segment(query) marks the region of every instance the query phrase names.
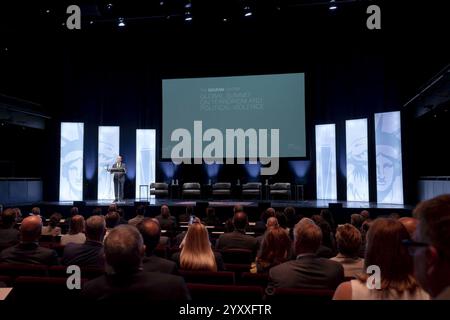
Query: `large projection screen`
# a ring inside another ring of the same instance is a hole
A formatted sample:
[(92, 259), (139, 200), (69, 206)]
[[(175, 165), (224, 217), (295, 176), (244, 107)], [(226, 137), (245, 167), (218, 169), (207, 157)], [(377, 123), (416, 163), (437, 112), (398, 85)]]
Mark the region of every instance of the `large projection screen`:
[(113, 176), (106, 169), (111, 167), (116, 161), (117, 156), (120, 154), (120, 127), (116, 126), (99, 126), (98, 131), (98, 189), (97, 196), (98, 200), (111, 200), (115, 198), (114, 193), (114, 187)]
[(385, 204), (403, 204), (403, 189), (402, 166), (401, 126), (401, 119), (400, 112), (388, 112), (386, 113), (379, 113), (375, 114), (375, 128), (376, 150), (376, 164), (377, 186), (377, 202)]
[(67, 122), (62, 122), (61, 125), (60, 156), (60, 175), (59, 198), (60, 201), (81, 201), (83, 197), (83, 147), (84, 123)]
[[(225, 138), (226, 129), (254, 129), (258, 132), (262, 129), (279, 129), (279, 156), (287, 158), (306, 158), (305, 106), (305, 78), (304, 73), (290, 73), (284, 74), (200, 78), (170, 79), (163, 80), (163, 120), (162, 157), (166, 159), (171, 158), (171, 150), (179, 141), (171, 141), (171, 135), (174, 130), (182, 128), (189, 130), (192, 143), (191, 154), (194, 154), (194, 140), (203, 137), (194, 135), (193, 125), (195, 121), (202, 121), (203, 132), (209, 129), (219, 129)], [(203, 148), (207, 146), (209, 142), (203, 142)], [(223, 148), (227, 145), (224, 141)], [(248, 145), (246, 154), (248, 157)], [(222, 154), (226, 154), (225, 149)]]

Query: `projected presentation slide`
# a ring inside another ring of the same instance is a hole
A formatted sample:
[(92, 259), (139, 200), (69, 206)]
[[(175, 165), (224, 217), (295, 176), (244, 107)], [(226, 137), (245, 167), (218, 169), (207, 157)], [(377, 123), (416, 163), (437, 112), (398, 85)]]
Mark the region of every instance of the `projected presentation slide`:
[(120, 142), (120, 127), (116, 126), (99, 126), (98, 137), (98, 200), (110, 200), (114, 199), (114, 189), (113, 176), (107, 170), (107, 168), (111, 168), (120, 152), (119, 146)]
[(400, 112), (375, 113), (375, 128), (376, 150), (376, 164), (377, 186), (377, 202), (388, 204), (403, 204), (403, 190), (402, 167), (401, 127), (401, 121)]
[[(306, 157), (305, 120), (305, 79), (303, 73), (292, 73), (290, 74), (282, 74), (247, 76), (219, 77), (180, 79), (163, 80), (163, 129), (162, 152), (163, 158), (171, 158), (171, 150), (179, 141), (171, 141), (171, 134), (175, 129), (182, 128), (189, 130), (193, 141), (199, 137), (194, 137), (193, 126), (195, 121), (201, 121), (203, 131), (212, 128), (219, 129), (225, 138), (225, 129), (256, 129), (254, 130), (266, 129), (270, 138), (270, 129), (279, 129), (279, 157)], [(204, 148), (209, 142), (203, 142)]]
[(83, 197), (83, 146), (84, 124), (80, 123), (63, 122), (61, 125), (61, 140), (60, 144), (61, 148), (60, 157), (60, 176), (59, 199), (61, 201), (81, 201)]
[(336, 143), (335, 124), (329, 124), (325, 125), (316, 125), (316, 168), (317, 190), (317, 199), (336, 200), (337, 198), (336, 162)]
[(368, 140), (367, 119), (359, 119), (355, 120), (346, 120), (346, 156), (347, 178), (347, 201), (369, 201), (369, 189), (368, 166)]

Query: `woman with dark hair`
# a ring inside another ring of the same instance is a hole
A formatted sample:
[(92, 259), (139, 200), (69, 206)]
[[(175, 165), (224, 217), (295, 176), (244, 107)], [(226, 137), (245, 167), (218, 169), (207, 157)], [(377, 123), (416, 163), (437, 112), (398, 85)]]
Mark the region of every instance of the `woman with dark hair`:
[(337, 232), (336, 231), (336, 226), (332, 212), (328, 209), (322, 209), (320, 212), (320, 216), (329, 224), (333, 233)]
[(336, 252), (336, 244), (335, 240), (334, 235), (330, 226), (320, 215), (313, 215), (311, 218), (320, 228), (322, 232), (322, 242), (317, 253), (318, 256), (325, 258), (331, 258), (335, 256)]
[(276, 226), (267, 230), (262, 241), (260, 251), (256, 260), (256, 269), (258, 273), (264, 273), (268, 272), (270, 268), (285, 262), (289, 259), (291, 252), (291, 241), (286, 230), (278, 226)]
[(60, 221), (62, 216), (58, 213), (53, 213), (50, 217), (48, 225), (43, 227), (42, 228), (41, 234), (44, 235), (49, 235), (54, 237), (57, 236), (61, 235), (61, 229), (59, 226)]
[[(407, 249), (402, 242), (410, 239), (408, 232), (402, 224), (397, 220), (386, 218), (379, 218), (374, 221), (369, 230), (367, 236), (367, 248), (365, 258), (365, 270), (370, 266), (377, 266), (380, 271), (380, 275), (379, 282), (373, 282), (373, 277), (366, 273), (360, 275), (357, 280), (353, 280), (343, 283), (337, 288), (333, 299), (338, 300), (429, 300), (428, 294), (424, 291), (420, 287), (413, 274), (413, 261)], [(369, 289), (370, 285), (375, 288)]]

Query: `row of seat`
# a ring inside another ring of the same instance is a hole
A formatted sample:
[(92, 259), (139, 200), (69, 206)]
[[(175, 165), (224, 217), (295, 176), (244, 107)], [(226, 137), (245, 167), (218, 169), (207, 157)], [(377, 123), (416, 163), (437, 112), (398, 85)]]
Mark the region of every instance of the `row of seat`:
[[(291, 200), (291, 183), (275, 183), (268, 186), (269, 190), (268, 195), (271, 198), (280, 197), (284, 197)], [(245, 197), (246, 196), (262, 199), (262, 184), (259, 182), (251, 182), (237, 186), (241, 189), (240, 194)], [(194, 182), (183, 183), (181, 187), (181, 198), (198, 198), (202, 196), (202, 188), (200, 183)], [(232, 184), (228, 182), (217, 182), (207, 187), (210, 187), (212, 196), (223, 197), (232, 197)], [(168, 183), (160, 182), (150, 183), (150, 195), (155, 195), (157, 198), (170, 197), (170, 187)]]

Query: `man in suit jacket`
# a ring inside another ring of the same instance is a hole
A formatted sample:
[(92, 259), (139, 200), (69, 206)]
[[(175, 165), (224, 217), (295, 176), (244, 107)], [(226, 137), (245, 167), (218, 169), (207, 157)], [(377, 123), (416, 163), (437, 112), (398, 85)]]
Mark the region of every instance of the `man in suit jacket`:
[(103, 244), (103, 239), (105, 234), (106, 226), (104, 217), (96, 215), (87, 219), (85, 227), (86, 240), (84, 244), (70, 243), (65, 246), (61, 262), (64, 265), (77, 265), (81, 267), (102, 268), (106, 267), (105, 266)]
[(1, 213), (0, 236), (0, 250), (6, 247), (11, 246), (15, 244), (19, 241), (19, 231), (14, 228), (16, 223), (16, 212), (12, 209), (6, 209)]
[(108, 266), (109, 264), (115, 273), (101, 276), (84, 284), (80, 295), (87, 301), (93, 301), (113, 303), (130, 303), (142, 305), (158, 301), (178, 301), (189, 300), (190, 296), (183, 278), (173, 275), (161, 273), (142, 271), (142, 259), (145, 253), (145, 247), (142, 236), (135, 227), (128, 225), (120, 225), (113, 229), (105, 240), (105, 255)]
[(258, 248), (258, 243), (256, 238), (245, 234), (245, 230), (248, 223), (248, 219), (246, 213), (241, 211), (234, 214), (233, 218), (234, 232), (225, 233), (220, 236), (216, 242), (216, 250), (237, 249), (246, 249), (251, 250), (255, 255)]
[(124, 193), (124, 185), (127, 171), (126, 164), (122, 162), (122, 156), (118, 156), (116, 160), (116, 163), (113, 164), (111, 172), (113, 173), (114, 188), (115, 198), (115, 202), (124, 200), (123, 199)]
[(155, 217), (159, 222), (161, 229), (167, 230), (170, 231), (176, 228), (176, 218), (170, 214), (170, 211), (168, 206), (166, 205), (162, 205), (160, 211), (160, 215), (159, 215)]
[(0, 254), (0, 262), (7, 263), (39, 264), (50, 265), (54, 265), (58, 264), (57, 255), (55, 251), (50, 249), (39, 246), (38, 241), (41, 234), (42, 222), (40, 216), (33, 215), (25, 218), (22, 222), (20, 229), (20, 233), (21, 239), (20, 243), (12, 247), (3, 250)]
[(143, 260), (143, 270), (150, 272), (158, 272), (172, 274), (177, 274), (177, 266), (175, 262), (165, 259), (158, 257), (154, 255), (154, 251), (160, 242), (160, 226), (158, 220), (149, 218), (142, 220), (137, 227), (143, 238), (144, 243), (146, 248), (146, 254)]
[(317, 289), (327, 289), (334, 290), (344, 279), (344, 271), (342, 265), (337, 262), (327, 259), (318, 257), (316, 253), (320, 245), (322, 237), (321, 229), (310, 219), (304, 218), (296, 225), (294, 230), (295, 238), (294, 244), (295, 250), (297, 256), (296, 260), (286, 262), (270, 269), (269, 273), (270, 281), (267, 290), (268, 295), (272, 293), (274, 288), (294, 288)]

